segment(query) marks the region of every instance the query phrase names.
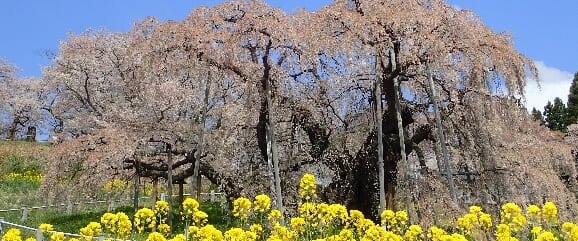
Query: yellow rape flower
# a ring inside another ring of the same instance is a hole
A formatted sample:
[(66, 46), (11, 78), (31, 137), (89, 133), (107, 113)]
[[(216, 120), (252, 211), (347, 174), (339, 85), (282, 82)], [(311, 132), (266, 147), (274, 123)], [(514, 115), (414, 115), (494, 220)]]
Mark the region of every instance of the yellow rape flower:
[[(362, 238), (359, 240), (366, 241), (374, 241), (372, 240), (378, 241), (385, 240), (386, 238), (386, 231), (380, 227), (378, 226), (373, 225), (369, 227), (361, 234)], [(398, 239), (401, 241), (401, 238)], [(392, 232), (387, 232), (390, 233)]]
[(156, 220), (154, 212), (151, 209), (147, 208), (142, 208), (137, 211), (134, 216), (134, 223), (137, 230), (140, 234), (146, 230), (152, 230), (156, 225)]
[(182, 234), (178, 234), (176, 235), (171, 239), (168, 241), (187, 241), (186, 237), (184, 237), (186, 236)]
[(232, 228), (230, 229), (224, 233), (224, 239), (227, 241), (245, 241), (245, 233), (243, 229), (239, 228)]
[(254, 233), (258, 236), (261, 236), (263, 234), (263, 230), (264, 230), (262, 226), (259, 224), (252, 224), (249, 229), (250, 231)]
[(404, 240), (409, 241), (419, 241), (423, 240), (424, 236), (422, 228), (418, 225), (411, 225), (407, 230), (404, 235)]
[(316, 194), (316, 183), (315, 176), (311, 174), (307, 173), (306, 175), (305, 173), (301, 179), (299, 187), (299, 192), (300, 198), (306, 202), (308, 202), (317, 197)]
[(529, 205), (526, 210), (526, 215), (530, 222), (530, 223), (535, 224), (536, 224), (540, 223), (541, 215), (541, 209), (536, 205), (532, 205), (534, 204), (530, 205)]
[(496, 228), (496, 237), (498, 241), (506, 241), (510, 240), (511, 236), (511, 233), (510, 226), (507, 226), (509, 225), (501, 223), (503, 224), (499, 224)]
[(428, 228), (428, 231), (427, 236), (430, 240), (435, 241), (441, 241), (442, 236), (447, 234), (445, 230), (442, 229), (435, 226)]
[(157, 217), (157, 221), (160, 223), (165, 223), (168, 214), (169, 206), (168, 202), (160, 200), (155, 203), (154, 210), (155, 216)]
[(199, 229), (197, 233), (200, 239), (201, 240), (220, 241), (224, 240), (224, 238), (221, 232), (212, 225), (206, 225)]
[(158, 232), (164, 235), (169, 234), (171, 230), (170, 231), (170, 226), (168, 224), (162, 223), (160, 224), (159, 224), (157, 228)]
[(293, 231), (291, 231), (284, 226), (277, 224), (273, 227), (273, 229), (271, 233), (271, 237), (269, 238), (284, 240), (293, 240), (296, 236), (297, 238), (297, 233)]
[(196, 211), (195, 211), (193, 215), (193, 219), (194, 223), (198, 226), (203, 226), (207, 223), (208, 219), (208, 216), (205, 212), (198, 210)]
[(395, 212), (395, 218), (398, 224), (399, 225), (404, 226), (408, 220), (408, 213), (406, 211), (402, 210)]
[(317, 210), (316, 206), (312, 203), (307, 202), (299, 205), (298, 208), (299, 216), (305, 219), (305, 220), (313, 225), (317, 225)]
[(246, 220), (249, 216), (251, 212), (251, 201), (245, 197), (241, 197), (234, 200), (233, 205), (233, 212), (232, 210), (233, 216), (234, 216), (242, 220)]
[(305, 232), (306, 226), (306, 222), (304, 218), (300, 217), (295, 217), (290, 220), (290, 222), (291, 228), (300, 234), (304, 232)]
[(191, 218), (195, 211), (197, 211), (199, 207), (199, 203), (195, 199), (191, 198), (185, 198), (185, 199), (182, 204), (183, 209), (182, 213), (184, 217), (182, 219)]
[(155, 232), (151, 232), (153, 233), (150, 233), (145, 241), (166, 241), (166, 239), (161, 233)]
[(280, 221), (279, 220), (282, 218), (282, 213), (278, 210), (276, 209), (272, 209), (267, 218), (270, 222), (272, 226), (273, 226)]
[(536, 238), (544, 231), (542, 227), (540, 226), (534, 226), (531, 231), (531, 235), (532, 234), (534, 238)]
[(45, 223), (43, 223), (39, 225), (39, 230), (40, 228), (41, 232), (53, 231), (53, 225)]
[(62, 232), (55, 232), (50, 236), (50, 240), (53, 241), (64, 241), (65, 239), (64, 233)]
[(482, 212), (482, 208), (480, 206), (472, 205), (474, 206), (470, 206), (469, 211), (470, 214), (476, 214), (476, 215), (481, 213)]
[(333, 204), (329, 205), (329, 218), (334, 222), (338, 221), (341, 225), (345, 225), (346, 224), (349, 217), (348, 212), (346, 207), (340, 204)]
[(562, 225), (562, 231), (565, 232), (570, 232), (572, 228), (576, 226), (574, 223), (568, 222), (564, 222)]
[(501, 215), (501, 223), (508, 223), (515, 217), (519, 215), (521, 215), (521, 209), (517, 204), (513, 203), (509, 202), (511, 203), (507, 203), (502, 206)]
[(556, 205), (552, 202), (546, 202), (543, 207), (542, 210), (543, 215), (546, 221), (550, 223), (557, 223), (558, 221), (558, 211)]
[(535, 241), (558, 241), (558, 238), (552, 233), (548, 231), (543, 231), (545, 232), (540, 233), (536, 239)]
[(510, 223), (510, 228), (511, 226), (512, 231), (517, 232), (523, 229), (524, 229), (525, 226), (527, 222), (526, 217), (522, 215), (518, 215), (514, 217)]
[(2, 237), (2, 241), (22, 241), (21, 232), (19, 229), (13, 228), (11, 228), (6, 231), (6, 232)]
[(562, 231), (563, 231), (567, 241), (578, 241), (578, 225), (568, 222), (566, 222), (562, 224)]
[(381, 224), (386, 226), (386, 230), (393, 230), (393, 229), (396, 225), (396, 220), (395, 216), (396, 216), (395, 212), (391, 210), (384, 210), (381, 214)]
[(486, 213), (481, 213), (478, 220), (480, 225), (482, 229), (483, 230), (487, 231), (487, 230), (491, 229), (493, 225), (491, 215)]
[(80, 229), (80, 234), (84, 236), (93, 237), (100, 235), (102, 232), (102, 228), (100, 224), (101, 223), (94, 222), (90, 222), (88, 225)]
[(255, 197), (254, 205), (254, 209), (255, 213), (262, 214), (270, 210), (271, 206), (271, 200), (269, 196), (265, 194), (260, 194)]
[(125, 239), (131, 234), (132, 230), (132, 223), (129, 218), (126, 214), (122, 212), (118, 212), (116, 215), (117, 219), (117, 224), (115, 233), (118, 238)]

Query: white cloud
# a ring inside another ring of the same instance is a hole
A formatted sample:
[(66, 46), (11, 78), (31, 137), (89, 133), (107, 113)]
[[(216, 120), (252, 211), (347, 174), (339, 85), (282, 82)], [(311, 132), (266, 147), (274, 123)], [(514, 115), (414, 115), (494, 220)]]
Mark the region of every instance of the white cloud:
[(565, 102), (566, 102), (573, 76), (571, 73), (552, 67), (548, 66), (544, 63), (540, 61), (535, 61), (535, 64), (538, 69), (541, 81), (539, 87), (535, 80), (528, 80), (525, 90), (526, 100), (526, 106), (529, 112), (535, 107), (537, 109), (541, 111), (548, 101), (552, 102), (557, 97), (561, 98)]

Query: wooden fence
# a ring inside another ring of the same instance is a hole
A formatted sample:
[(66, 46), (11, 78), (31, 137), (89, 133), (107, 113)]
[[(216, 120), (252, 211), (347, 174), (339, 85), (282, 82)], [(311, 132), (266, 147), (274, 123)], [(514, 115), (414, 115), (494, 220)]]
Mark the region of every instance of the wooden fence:
[[(125, 198), (127, 199), (105, 200), (97, 200), (85, 202), (71, 202), (56, 204), (49, 205), (35, 206), (30, 207), (25, 205), (17, 208), (6, 209), (4, 210), (0, 210), (0, 218), (3, 213), (14, 212), (21, 212), (21, 216), (20, 220), (24, 222), (28, 220), (31, 210), (42, 210), (52, 208), (61, 208), (66, 210), (66, 214), (68, 215), (72, 214), (75, 206), (86, 205), (103, 204), (107, 204), (107, 209), (109, 212), (115, 210), (118, 205), (127, 204), (131, 202), (133, 198)], [(201, 193), (203, 200), (214, 202), (218, 202), (222, 201), (223, 193), (211, 191), (210, 193)], [(161, 192), (159, 200), (166, 200), (166, 194)], [(139, 199), (149, 199), (152, 197), (142, 196), (144, 197), (139, 197)], [(185, 197), (191, 194), (184, 194)], [(177, 197), (179, 195), (173, 195), (173, 197)]]

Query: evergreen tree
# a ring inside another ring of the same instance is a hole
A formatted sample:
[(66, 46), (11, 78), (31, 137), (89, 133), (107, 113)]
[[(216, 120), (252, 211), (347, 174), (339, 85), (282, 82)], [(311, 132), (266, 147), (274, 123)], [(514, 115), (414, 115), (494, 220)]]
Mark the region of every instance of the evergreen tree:
[(578, 120), (578, 72), (576, 72), (574, 76), (574, 78), (570, 88), (568, 97), (567, 106), (568, 120), (568, 124), (573, 124), (577, 122)]
[(543, 124), (544, 126), (545, 122), (544, 118), (541, 112), (539, 111), (534, 107), (531, 112), (532, 115), (534, 120), (537, 121), (539, 121), (542, 126)]
[(559, 97), (555, 97), (553, 105), (549, 100), (545, 108), (544, 106), (544, 111), (543, 115), (545, 119), (545, 125), (551, 129), (565, 132), (568, 124), (568, 118), (567, 109), (565, 105)]

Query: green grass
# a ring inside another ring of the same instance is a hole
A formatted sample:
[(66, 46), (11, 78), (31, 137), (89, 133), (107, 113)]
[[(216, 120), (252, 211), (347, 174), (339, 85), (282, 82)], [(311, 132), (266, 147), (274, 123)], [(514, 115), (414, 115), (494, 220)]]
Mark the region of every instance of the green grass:
[[(0, 210), (15, 208), (40, 206), (44, 204), (41, 196), (37, 193), (40, 186), (39, 182), (21, 178), (8, 178), (9, 173), (31, 173), (36, 174), (41, 173), (47, 163), (42, 158), (43, 154), (50, 149), (49, 145), (37, 143), (24, 142), (0, 141)], [(79, 229), (91, 222), (99, 222), (102, 215), (106, 212), (108, 204), (101, 204), (84, 204), (80, 207), (74, 206), (72, 213), (67, 216), (66, 207), (52, 207), (41, 209), (29, 209), (27, 221), (21, 221), (22, 215), (21, 211), (0, 212), (0, 217), (7, 221), (31, 227), (37, 227), (42, 223), (53, 224), (56, 231), (72, 233), (79, 233)], [(219, 203), (202, 202), (199, 209), (209, 214), (208, 223), (224, 231), (231, 224), (230, 219)], [(173, 232), (178, 233), (183, 233), (186, 224), (180, 220), (179, 205), (175, 204), (173, 208)], [(133, 219), (134, 213), (132, 206), (123, 206), (116, 208), (113, 212), (123, 212)], [(147, 198), (139, 202), (141, 207), (148, 207), (153, 206)], [(34, 232), (23, 232), (24, 237), (34, 237)], [(135, 238), (145, 240), (144, 235), (136, 235)], [(126, 203), (116, 205), (129, 205), (130, 201)]]
[(50, 145), (33, 142), (8, 141), (0, 141), (0, 209), (16, 208), (25, 205), (36, 205), (40, 204), (40, 199), (36, 194), (39, 186), (39, 182), (23, 179), (15, 179), (6, 177), (11, 173), (26, 174), (38, 174), (42, 173), (43, 166), (45, 162), (42, 157), (44, 153), (50, 149)]
[[(21, 222), (21, 212), (16, 211), (5, 213), (0, 213), (0, 217), (4, 217), (5, 221), (21, 224), (30, 227), (37, 227), (42, 223), (48, 223), (54, 225), (54, 230), (63, 232), (74, 233), (79, 233), (80, 228), (84, 227), (91, 222), (100, 222), (100, 218), (107, 210), (81, 210), (68, 216), (62, 208), (49, 208), (40, 210), (30, 210), (27, 222)], [(222, 230), (226, 230), (230, 224), (225, 212), (218, 203), (205, 202), (200, 204), (200, 209), (209, 215), (208, 223)], [(180, 218), (178, 207), (175, 205), (173, 213), (173, 227), (174, 233), (184, 233), (185, 223)], [(132, 218), (134, 215), (133, 207), (125, 206), (114, 209), (113, 213), (123, 212)]]

